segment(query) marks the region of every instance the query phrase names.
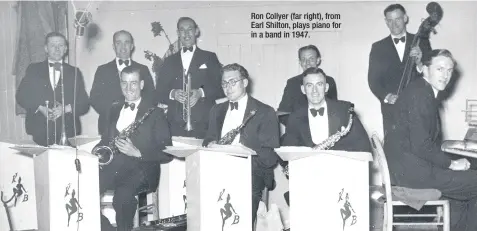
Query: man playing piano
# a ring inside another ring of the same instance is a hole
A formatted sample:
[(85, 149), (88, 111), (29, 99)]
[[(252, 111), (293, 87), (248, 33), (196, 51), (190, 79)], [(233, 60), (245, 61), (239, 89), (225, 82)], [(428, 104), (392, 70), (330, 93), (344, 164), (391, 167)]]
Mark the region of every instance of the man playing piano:
[(454, 158), (441, 150), (442, 137), (439, 110), (440, 103), (437, 97), (438, 92), (445, 89), (451, 78), (454, 68), (454, 60), (449, 50), (439, 49), (428, 53), (424, 53), (422, 60), (423, 66), (423, 77), (411, 82), (396, 101), (397, 126), (390, 130), (389, 134), (385, 137), (384, 148), (388, 161), (392, 184), (410, 188), (427, 189), (432, 188), (440, 190), (444, 199), (449, 200), (451, 208), (451, 230), (477, 230), (477, 204), (477, 171), (469, 170), (470, 164), (467, 159), (458, 157)]

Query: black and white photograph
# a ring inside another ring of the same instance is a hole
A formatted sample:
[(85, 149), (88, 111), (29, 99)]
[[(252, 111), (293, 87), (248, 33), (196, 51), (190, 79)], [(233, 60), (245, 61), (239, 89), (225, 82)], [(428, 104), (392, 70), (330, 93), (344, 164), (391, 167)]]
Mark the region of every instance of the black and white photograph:
[(63, 0), (45, 1), (1, 0), (0, 8), (0, 231), (303, 231), (316, 230), (339, 231), (477, 231), (477, 1), (333, 1), (281, 1), (263, 0), (223, 1), (189, 1)]

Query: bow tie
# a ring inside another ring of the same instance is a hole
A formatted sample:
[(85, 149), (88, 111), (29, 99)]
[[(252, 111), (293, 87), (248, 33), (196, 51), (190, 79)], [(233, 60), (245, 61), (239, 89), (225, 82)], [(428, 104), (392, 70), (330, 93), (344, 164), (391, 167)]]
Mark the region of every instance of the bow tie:
[(49, 67), (53, 67), (57, 70), (60, 70), (61, 66), (61, 63), (60, 62), (56, 62), (54, 63), (49, 63)]
[(184, 53), (187, 51), (193, 52), (191, 51), (193, 51), (193, 47), (184, 47), (182, 48)]
[(230, 105), (231, 111), (235, 109), (238, 110), (238, 102), (230, 102)]
[(406, 36), (404, 36), (400, 38), (393, 38), (395, 44), (398, 44), (399, 42), (400, 41), (404, 43), (405, 43), (406, 39)]
[(131, 108), (131, 112), (132, 111), (135, 109), (135, 105), (136, 104), (132, 103), (125, 102), (124, 107), (125, 109), (129, 107)]
[(310, 111), (313, 116), (313, 117), (317, 117), (316, 116), (318, 112), (320, 116), (323, 116), (324, 112), (324, 107), (321, 107), (321, 108), (317, 110), (318, 109), (310, 109)]
[(119, 59), (118, 61), (119, 65), (122, 65), (123, 63), (127, 66), (129, 66), (129, 60), (125, 60)]

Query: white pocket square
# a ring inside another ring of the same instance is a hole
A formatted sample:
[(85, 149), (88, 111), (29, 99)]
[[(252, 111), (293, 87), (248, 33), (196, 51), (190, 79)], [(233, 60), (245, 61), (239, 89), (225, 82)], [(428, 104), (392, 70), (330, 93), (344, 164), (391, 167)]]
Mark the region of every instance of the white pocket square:
[(207, 67), (205, 63), (203, 64), (198, 68), (201, 69), (206, 69)]

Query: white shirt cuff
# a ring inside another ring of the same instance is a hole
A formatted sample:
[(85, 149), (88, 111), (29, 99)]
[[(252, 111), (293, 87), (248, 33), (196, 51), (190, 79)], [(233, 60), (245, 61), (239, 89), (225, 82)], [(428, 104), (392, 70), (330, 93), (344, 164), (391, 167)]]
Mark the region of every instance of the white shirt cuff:
[(170, 100), (174, 100), (173, 94), (172, 94), (174, 90), (174, 89), (170, 91), (169, 98)]
[(199, 88), (200, 91), (202, 95), (202, 97), (205, 97), (205, 93), (203, 89), (204, 88)]

